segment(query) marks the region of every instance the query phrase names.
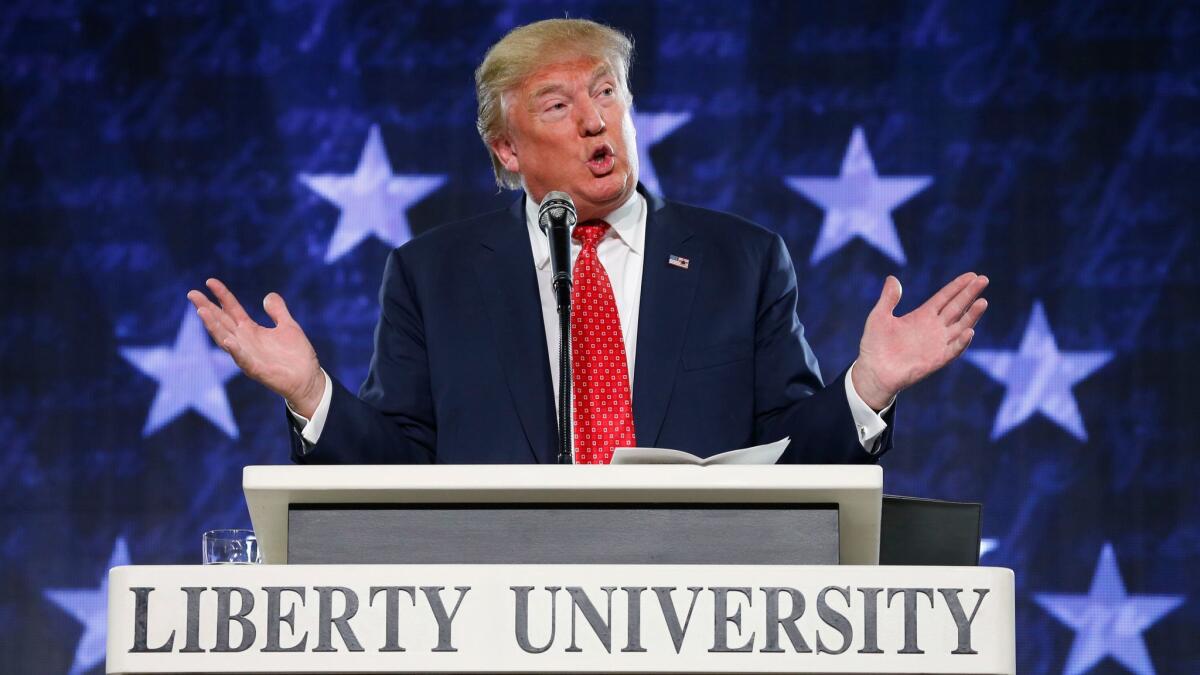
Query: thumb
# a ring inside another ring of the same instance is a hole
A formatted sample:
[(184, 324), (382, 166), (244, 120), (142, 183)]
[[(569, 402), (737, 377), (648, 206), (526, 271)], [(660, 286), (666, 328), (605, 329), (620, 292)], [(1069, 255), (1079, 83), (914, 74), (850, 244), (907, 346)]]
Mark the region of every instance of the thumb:
[(879, 299), (872, 311), (872, 313), (884, 312), (891, 317), (902, 296), (902, 287), (899, 281), (895, 276), (889, 275), (886, 279)]
[(275, 324), (277, 326), (284, 323), (295, 323), (282, 297), (278, 293), (272, 292), (264, 296), (263, 305), (264, 309)]

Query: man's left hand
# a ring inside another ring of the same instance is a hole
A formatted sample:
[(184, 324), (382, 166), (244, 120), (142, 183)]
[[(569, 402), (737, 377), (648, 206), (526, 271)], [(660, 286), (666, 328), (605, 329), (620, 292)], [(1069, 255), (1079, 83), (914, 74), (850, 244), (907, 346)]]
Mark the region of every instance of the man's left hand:
[(987, 301), (979, 296), (988, 284), (987, 277), (971, 273), (965, 273), (946, 285), (921, 306), (906, 315), (898, 317), (892, 313), (900, 300), (902, 291), (899, 280), (892, 276), (887, 277), (879, 300), (868, 316), (860, 344), (860, 352), (852, 372), (852, 383), (862, 400), (878, 412), (887, 406), (899, 392), (938, 370), (965, 350), (974, 336), (974, 327), (987, 307)]

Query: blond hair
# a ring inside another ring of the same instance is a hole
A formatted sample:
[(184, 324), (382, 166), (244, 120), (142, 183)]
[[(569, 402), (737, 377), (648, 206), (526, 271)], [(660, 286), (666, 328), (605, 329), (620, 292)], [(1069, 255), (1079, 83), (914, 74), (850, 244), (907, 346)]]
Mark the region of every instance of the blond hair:
[(528, 77), (541, 67), (583, 56), (597, 58), (609, 64), (618, 79), (620, 89), (628, 104), (632, 103), (628, 85), (628, 73), (633, 54), (632, 40), (616, 29), (591, 21), (579, 19), (549, 19), (515, 28), (489, 49), (482, 62), (475, 72), (476, 93), (478, 106), (477, 129), (490, 154), (498, 186), (517, 190), (522, 186), (519, 174), (506, 170), (490, 145), (499, 138), (506, 132), (504, 95), (516, 88)]

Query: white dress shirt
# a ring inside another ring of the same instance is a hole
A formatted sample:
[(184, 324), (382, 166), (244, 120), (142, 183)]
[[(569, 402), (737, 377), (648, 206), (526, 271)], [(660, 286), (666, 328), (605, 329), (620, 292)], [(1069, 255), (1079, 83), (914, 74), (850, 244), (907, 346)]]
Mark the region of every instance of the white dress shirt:
[[(626, 351), (631, 392), (634, 378), (647, 218), (647, 202), (641, 194), (635, 191), (628, 200), (604, 219), (611, 226), (598, 243), (597, 252), (600, 262), (608, 274), (614, 294)], [(559, 334), (557, 307), (553, 292), (548, 238), (538, 225), (538, 203), (526, 198), (525, 207), (527, 228), (535, 265), (556, 409), (559, 374), (557, 357)], [(867, 451), (874, 454), (879, 436), (888, 428), (886, 422), (862, 400), (851, 384), (852, 365), (845, 379), (845, 391), (861, 445)], [(301, 429), (301, 436), (308, 445), (316, 445), (326, 420), (332, 396), (332, 382), (326, 373), (326, 384), (322, 399), (311, 419), (306, 419), (288, 407)], [(583, 246), (572, 237), (570, 251), (572, 269)]]
[[(598, 257), (609, 278), (617, 307), (627, 359), (631, 392), (633, 387), (646, 227), (646, 201), (639, 193), (635, 192), (628, 200), (605, 218), (610, 227), (597, 244)], [(558, 356), (559, 324), (556, 301), (553, 293), (551, 260), (548, 236), (538, 226), (539, 204), (527, 198), (526, 209), (527, 228), (532, 248), (551, 370), (551, 375), (556, 409), (558, 404), (559, 369)], [(572, 272), (583, 245), (572, 236), (570, 243), (570, 263)]]

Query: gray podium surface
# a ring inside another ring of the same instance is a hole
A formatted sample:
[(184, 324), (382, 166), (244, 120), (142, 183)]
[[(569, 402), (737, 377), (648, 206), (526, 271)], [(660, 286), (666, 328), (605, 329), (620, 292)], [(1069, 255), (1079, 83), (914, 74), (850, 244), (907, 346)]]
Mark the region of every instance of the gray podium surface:
[(245, 467), (243, 484), (252, 521), (267, 563), (315, 562), (400, 563), (415, 564), (516, 562), (618, 564), (650, 561), (656, 556), (665, 563), (722, 564), (874, 564), (878, 562), (882, 472), (879, 466), (768, 465), (692, 466), (685, 465), (569, 466), (548, 465), (428, 466), (285, 466)]
[(298, 504), (289, 508), (288, 559), (291, 564), (723, 564), (833, 565), (839, 562), (837, 504), (727, 504), (718, 506), (690, 504), (492, 504), (451, 505), (407, 504), (363, 506)]

